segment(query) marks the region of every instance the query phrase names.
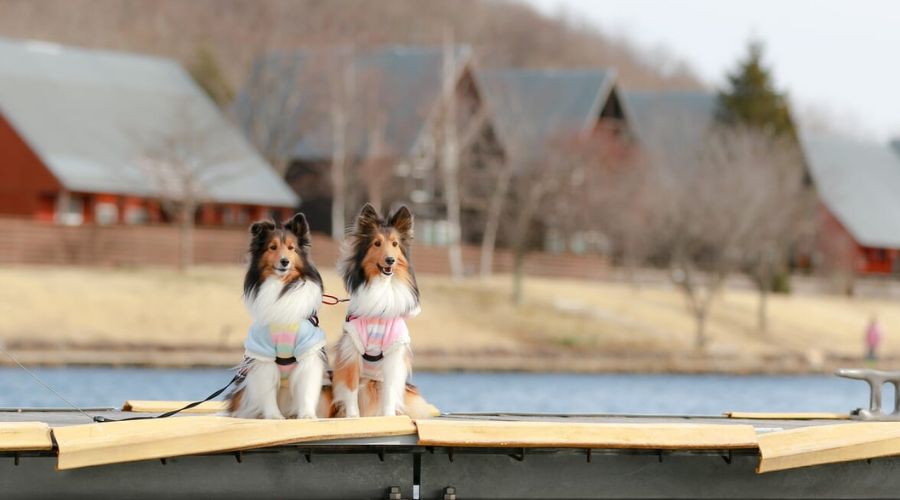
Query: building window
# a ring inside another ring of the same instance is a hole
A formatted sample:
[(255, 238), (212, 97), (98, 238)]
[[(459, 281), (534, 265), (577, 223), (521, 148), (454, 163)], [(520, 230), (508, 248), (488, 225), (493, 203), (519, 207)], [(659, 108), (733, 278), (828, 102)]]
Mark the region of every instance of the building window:
[(60, 195), (57, 201), (57, 222), (66, 225), (81, 225), (84, 221), (84, 197), (65, 193)]
[(98, 225), (110, 225), (118, 223), (118, 207), (115, 203), (109, 202), (96, 202), (94, 209), (95, 220)]
[(231, 206), (225, 206), (223, 209), (223, 214), (222, 221), (224, 225), (235, 225), (237, 217), (236, 216), (236, 212), (235, 207)]
[(249, 213), (249, 207), (236, 207), (236, 213), (235, 222), (240, 225), (248, 224), (250, 218)]
[(146, 224), (149, 220), (149, 212), (146, 207), (135, 206), (127, 207), (124, 217), (124, 222), (128, 224)]

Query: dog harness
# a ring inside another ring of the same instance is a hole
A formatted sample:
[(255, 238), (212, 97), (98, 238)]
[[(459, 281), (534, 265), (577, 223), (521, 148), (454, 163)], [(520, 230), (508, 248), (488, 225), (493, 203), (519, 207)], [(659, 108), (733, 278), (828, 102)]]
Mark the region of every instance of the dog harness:
[(272, 324), (262, 324), (256, 323), (252, 325), (245, 342), (245, 356), (264, 361), (274, 361), (278, 366), (281, 377), (281, 385), (286, 386), (290, 375), (301, 360), (311, 355), (318, 355), (325, 348), (325, 334), (318, 326), (318, 322), (314, 317), (300, 323)]
[(360, 377), (377, 381), (383, 381), (381, 362), (385, 354), (409, 345), (410, 339), (408, 328), (403, 317), (393, 318), (367, 318), (348, 316), (344, 324), (344, 331), (352, 340), (354, 345), (361, 355), (363, 360), (361, 370)]

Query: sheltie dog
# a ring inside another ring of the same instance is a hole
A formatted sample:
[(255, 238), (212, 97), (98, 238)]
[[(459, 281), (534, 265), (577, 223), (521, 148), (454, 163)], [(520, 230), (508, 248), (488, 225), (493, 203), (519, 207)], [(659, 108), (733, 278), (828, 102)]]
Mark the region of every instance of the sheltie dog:
[(403, 414), (415, 417), (433, 416), (437, 411), (421, 397), (415, 387), (406, 383), (411, 371), (410, 338), (405, 319), (419, 314), (419, 293), (410, 259), (410, 247), (413, 236), (413, 215), (404, 205), (388, 217), (382, 218), (372, 205), (366, 203), (350, 230), (342, 248), (338, 269), (350, 297), (348, 313), (337, 348), (331, 391), (331, 416), (388, 416)]
[(261, 221), (251, 224), (250, 261), (244, 280), (243, 299), (253, 321), (245, 342), (245, 358), (238, 370), (245, 376), (232, 394), (228, 412), (234, 417), (248, 418), (282, 419), (286, 417), (313, 418), (327, 415), (328, 407), (319, 407), (324, 375), (327, 368), (324, 332), (318, 327), (317, 310), (322, 301), (323, 291), (322, 278), (309, 257), (311, 239), (308, 225), (303, 213), (297, 213), (292, 219), (283, 223)]

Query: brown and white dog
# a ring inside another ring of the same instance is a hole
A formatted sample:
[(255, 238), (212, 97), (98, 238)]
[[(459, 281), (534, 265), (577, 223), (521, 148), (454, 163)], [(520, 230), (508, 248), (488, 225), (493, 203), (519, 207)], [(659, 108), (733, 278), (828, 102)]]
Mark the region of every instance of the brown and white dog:
[(245, 342), (245, 360), (239, 368), (246, 376), (231, 396), (229, 412), (233, 417), (251, 418), (282, 419), (286, 417), (313, 418), (327, 415), (328, 406), (320, 407), (323, 378), (326, 372), (325, 335), (319, 327), (316, 314), (323, 297), (322, 278), (309, 257), (311, 239), (308, 224), (303, 214), (299, 213), (282, 224), (270, 221), (261, 221), (251, 224), (250, 262), (245, 276), (243, 298), (253, 322)]
[(413, 215), (407, 207), (401, 207), (388, 217), (382, 218), (371, 204), (365, 204), (342, 247), (339, 271), (350, 297), (348, 313), (337, 348), (331, 391), (333, 401), (331, 415), (351, 417), (405, 414), (415, 417), (433, 416), (436, 410), (421, 397), (415, 387), (406, 383), (411, 373), (410, 339), (405, 319), (419, 313), (419, 293), (410, 259), (410, 247), (413, 236)]

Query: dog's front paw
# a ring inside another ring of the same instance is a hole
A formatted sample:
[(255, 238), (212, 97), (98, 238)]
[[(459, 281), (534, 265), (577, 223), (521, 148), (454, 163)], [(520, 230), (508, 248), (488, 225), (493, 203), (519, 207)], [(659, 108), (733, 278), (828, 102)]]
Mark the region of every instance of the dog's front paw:
[(270, 411), (268, 412), (264, 412), (262, 417), (264, 418), (262, 419), (275, 420), (283, 420), (286, 418), (278, 411)]
[(314, 420), (318, 418), (317, 415), (313, 414), (306, 413), (302, 413), (297, 416), (298, 419), (305, 419)]
[(383, 408), (381, 412), (381, 416), (395, 416), (404, 415), (404, 413), (398, 408)]

